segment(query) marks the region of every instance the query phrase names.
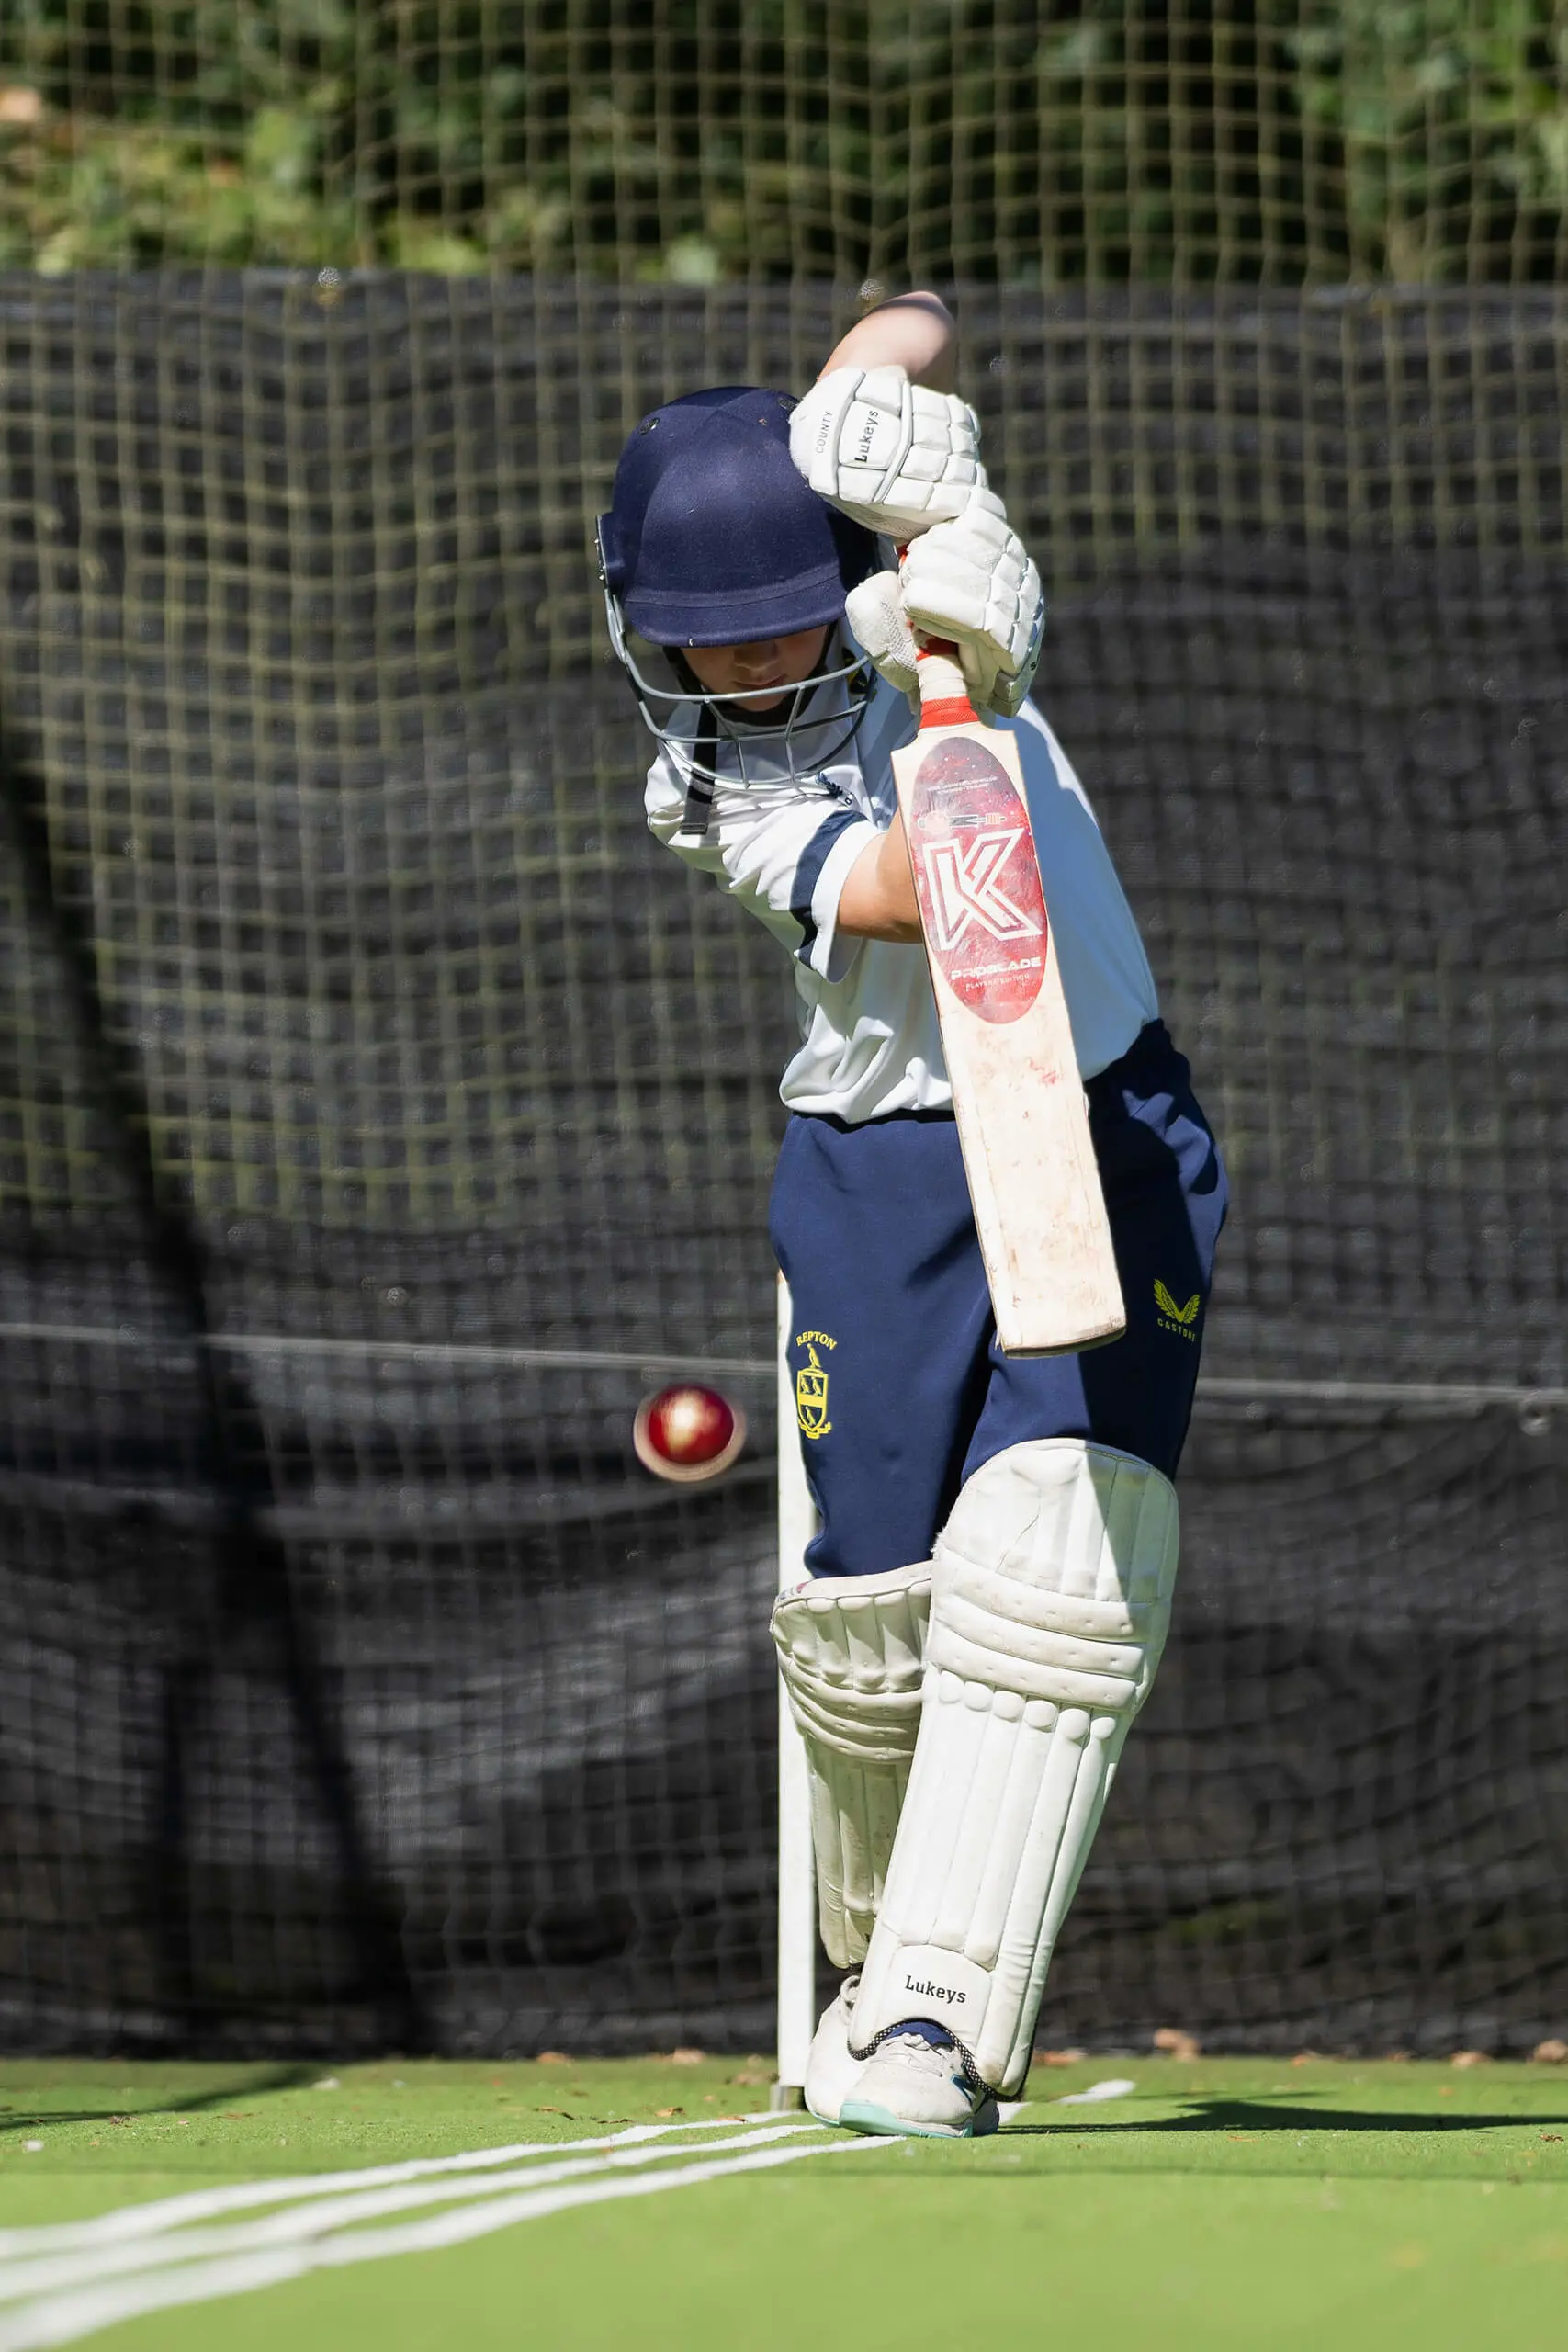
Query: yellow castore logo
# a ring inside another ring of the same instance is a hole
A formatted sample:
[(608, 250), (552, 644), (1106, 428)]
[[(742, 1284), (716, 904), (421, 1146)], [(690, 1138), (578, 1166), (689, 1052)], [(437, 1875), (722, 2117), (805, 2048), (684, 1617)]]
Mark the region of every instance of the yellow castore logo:
[(1191, 1328), (1196, 1322), (1201, 1304), (1201, 1294), (1194, 1294), (1184, 1306), (1179, 1305), (1172, 1294), (1161, 1280), (1155, 1278), (1154, 1294), (1159, 1315), (1160, 1328), (1193, 1341), (1196, 1335)]

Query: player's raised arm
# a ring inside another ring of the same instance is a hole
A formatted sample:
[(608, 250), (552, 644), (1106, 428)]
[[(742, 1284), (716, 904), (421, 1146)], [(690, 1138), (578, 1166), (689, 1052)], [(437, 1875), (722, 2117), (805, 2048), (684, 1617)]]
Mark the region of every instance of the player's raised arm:
[(979, 456), (980, 428), (975, 411), (954, 394), (912, 378), (906, 360), (951, 377), (955, 346), (953, 322), (936, 298), (921, 295), (868, 315), (840, 342), (822, 375), (795, 410), (790, 425), (790, 454), (814, 491), (849, 518), (898, 546), (899, 572), (874, 574), (845, 605), (849, 623), (883, 675), (913, 695), (915, 635), (955, 644), (969, 693), (981, 716), (1011, 717), (1025, 700), (1039, 656), (1044, 609), (1039, 574), (989, 484)]
[[(866, 316), (840, 340), (791, 421), (791, 455), (815, 491), (844, 514), (899, 546), (899, 570), (876, 572), (853, 590), (845, 605), (849, 624), (880, 672), (915, 702), (918, 643), (933, 639), (955, 647), (973, 703), (987, 718), (1014, 715), (1023, 703), (1038, 657), (1043, 614), (1039, 575), (988, 485), (979, 457), (979, 427), (974, 411), (954, 393), (957, 328), (937, 296), (922, 291), (897, 298)], [(921, 936), (902, 816), (878, 842), (866, 846), (840, 899), (840, 928), (847, 934), (907, 944)]]
[(835, 345), (819, 372), (819, 379), (844, 367), (868, 370), (889, 365), (901, 368), (911, 382), (946, 395), (956, 390), (957, 326), (951, 313), (936, 293), (919, 290), (891, 298), (862, 319)]

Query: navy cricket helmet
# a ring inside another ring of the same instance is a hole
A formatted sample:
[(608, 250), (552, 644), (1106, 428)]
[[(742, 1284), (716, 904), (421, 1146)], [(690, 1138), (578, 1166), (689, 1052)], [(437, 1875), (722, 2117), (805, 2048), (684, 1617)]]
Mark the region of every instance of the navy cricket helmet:
[(618, 599), (626, 622), (647, 641), (667, 647), (730, 645), (789, 635), (841, 618), (846, 593), (880, 562), (875, 537), (829, 505), (807, 483), (789, 456), (789, 420), (795, 399), (778, 391), (728, 385), (692, 393), (646, 415), (629, 437), (617, 467), (610, 512), (600, 519), (600, 554), (604, 584)]
[[(610, 639), (649, 728), (687, 781), (682, 841), (703, 837), (717, 786), (817, 775), (852, 742), (876, 685), (875, 673), (843, 624), (845, 594), (885, 560), (879, 541), (812, 492), (789, 456), (790, 395), (757, 388), (718, 387), (688, 395), (645, 416), (622, 450), (610, 510), (598, 519), (599, 555)], [(781, 696), (774, 687), (711, 697), (690, 666), (683, 650), (753, 643), (817, 628), (830, 630), (815, 672)], [(659, 649), (671, 682), (644, 674), (628, 631)]]

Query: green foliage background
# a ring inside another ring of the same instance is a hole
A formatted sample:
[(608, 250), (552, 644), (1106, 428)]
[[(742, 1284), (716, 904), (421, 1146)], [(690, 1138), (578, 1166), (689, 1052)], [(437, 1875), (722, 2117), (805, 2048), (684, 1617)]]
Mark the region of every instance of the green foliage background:
[(535, 269), (679, 279), (916, 275), (1025, 282), (1141, 278), (1179, 281), (1551, 280), (1568, 259), (1568, 0), (0, 0), (0, 262), (55, 271), (185, 262), (468, 271)]

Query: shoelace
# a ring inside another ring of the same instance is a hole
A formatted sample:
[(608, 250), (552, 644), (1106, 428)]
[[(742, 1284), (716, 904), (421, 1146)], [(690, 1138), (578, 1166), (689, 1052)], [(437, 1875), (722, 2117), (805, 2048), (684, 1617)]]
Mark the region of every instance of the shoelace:
[(962, 2063), (953, 2045), (939, 2049), (923, 2037), (916, 2034), (894, 2035), (877, 2047), (876, 2057), (896, 2052), (901, 2063), (913, 2070), (933, 2075), (940, 2074), (948, 2078), (962, 2076)]

